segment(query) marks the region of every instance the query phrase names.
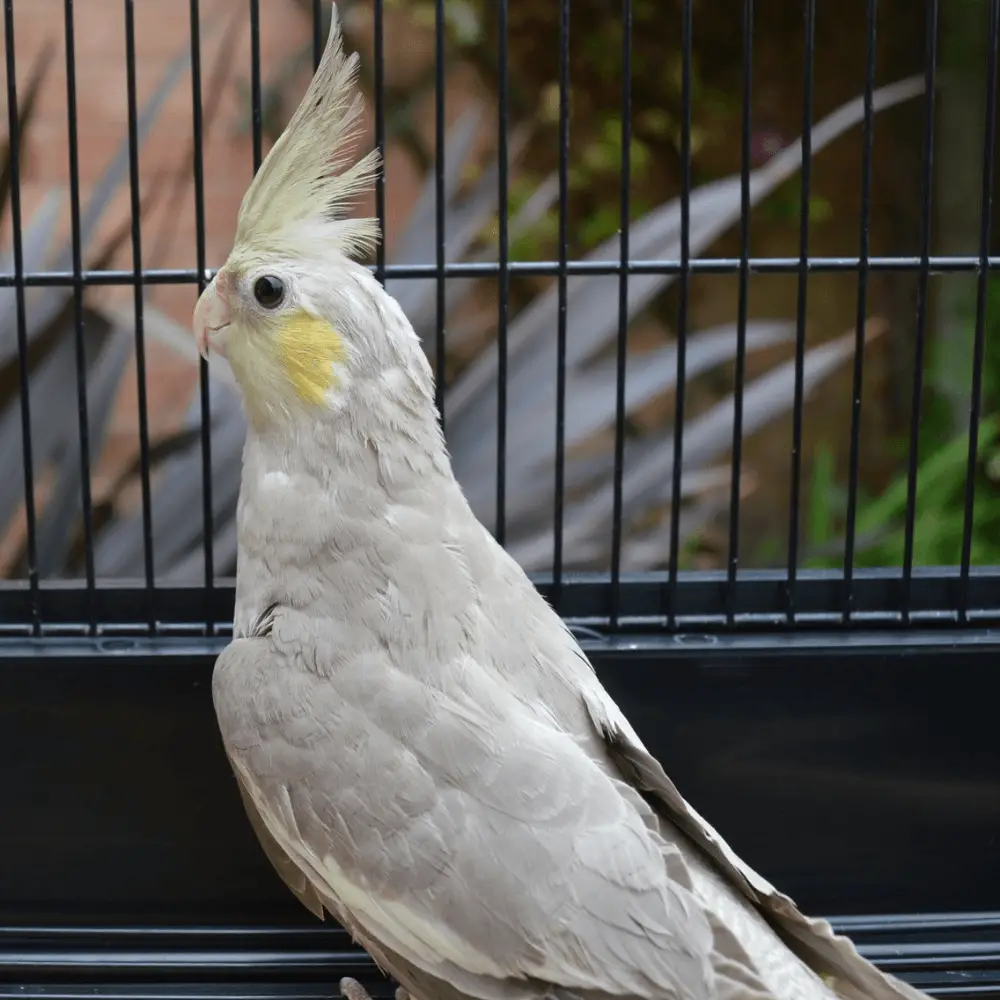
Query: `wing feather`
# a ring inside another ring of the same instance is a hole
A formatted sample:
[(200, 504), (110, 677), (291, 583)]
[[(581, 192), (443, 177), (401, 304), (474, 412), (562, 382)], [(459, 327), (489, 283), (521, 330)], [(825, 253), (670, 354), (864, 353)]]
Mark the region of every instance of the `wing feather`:
[(828, 921), (805, 916), (789, 897), (781, 893), (738, 857), (719, 835), (682, 796), (659, 763), (641, 744), (607, 694), (589, 685), (582, 690), (584, 701), (594, 725), (607, 747), (607, 751), (624, 778), (638, 790), (652, 797), (661, 811), (712, 861), (729, 884), (752, 902), (776, 929), (790, 949), (845, 997), (856, 997), (860, 1000), (926, 1000), (925, 994), (879, 970), (860, 955), (850, 939), (835, 933)]
[(238, 787), (246, 814), (266, 856), (279, 876), (304, 906), (319, 919), (324, 919), (323, 903), (319, 895), (300, 867), (293, 862), (285, 851), (281, 848), (263, 820), (239, 771), (234, 769)]

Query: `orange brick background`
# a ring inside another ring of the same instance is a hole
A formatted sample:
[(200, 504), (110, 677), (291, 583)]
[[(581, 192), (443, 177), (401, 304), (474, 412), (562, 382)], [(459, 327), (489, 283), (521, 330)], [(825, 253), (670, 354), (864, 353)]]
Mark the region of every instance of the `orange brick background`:
[[(249, 123), (249, 107), (240, 95), (240, 84), (249, 92), (250, 68), (249, 0), (200, 0), (203, 106), (211, 104), (210, 84), (231, 25), (235, 25), (233, 57), (224, 77), (219, 114), (203, 138), (207, 266), (219, 266), (228, 252), (240, 200), (252, 174), (252, 140), (248, 129), (239, 135), (240, 120)], [(91, 189), (127, 135), (127, 115), (124, 4), (118, 0), (74, 0), (74, 11), (81, 204), (85, 205)], [(18, 82), (22, 95), (34, 61), (46, 44), (55, 44), (55, 53), (29, 134), (21, 187), (24, 219), (28, 219), (45, 194), (54, 189), (69, 190), (64, 0), (16, 0), (15, 37)], [(197, 237), (189, 144), (192, 136), (192, 91), (190, 75), (185, 71), (140, 151), (140, 174), (145, 191), (159, 171), (185, 173), (185, 191), (179, 210), (167, 207), (168, 195), (142, 221), (144, 267), (194, 268)], [(135, 0), (138, 103), (141, 109), (172, 60), (190, 45), (189, 4), (184, 0)], [(196, 371), (193, 364), (153, 341), (148, 346), (148, 391), (151, 433), (154, 438), (176, 426), (194, 390)], [(261, 0), (261, 65), (265, 84), (291, 54), (310, 41), (311, 24), (293, 0)], [(95, 495), (137, 448), (136, 377), (131, 367), (126, 373), (102, 460), (94, 469)], [(404, 150), (390, 146), (386, 154), (387, 244), (390, 251), (422, 181)], [(386, 77), (390, 83), (411, 78), (432, 54), (428, 41), (410, 24), (394, 23), (391, 11), (386, 18)], [(196, 296), (194, 286), (160, 286), (149, 288), (149, 301), (187, 328)], [(130, 217), (127, 175), (100, 228), (105, 235)], [(476, 92), (468, 79), (449, 82), (448, 119), (453, 122)], [(132, 305), (132, 288), (90, 289), (92, 301), (110, 300), (123, 308)], [(371, 14), (363, 3), (353, 4), (351, 26), (371, 44)], [(308, 84), (310, 63), (288, 91), (290, 108)], [(112, 266), (131, 269), (132, 245), (127, 241)], [(69, 209), (66, 197), (56, 248), (69, 236)], [(172, 234), (164, 253), (150, 260), (150, 254), (161, 245), (169, 220)], [(418, 111), (423, 126), (430, 127), (431, 98)], [(372, 197), (358, 211), (375, 212)], [(370, 107), (366, 142), (373, 142)]]

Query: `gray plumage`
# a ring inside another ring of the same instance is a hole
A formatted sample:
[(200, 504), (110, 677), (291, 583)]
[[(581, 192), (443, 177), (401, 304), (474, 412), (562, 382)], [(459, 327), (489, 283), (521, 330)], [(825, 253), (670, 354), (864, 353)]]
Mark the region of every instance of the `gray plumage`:
[[(394, 300), (345, 253), (358, 239), (329, 209), (320, 177), (302, 188), (317, 198), (315, 219), (298, 209), (288, 226), (255, 231), (253, 216), (240, 217), (241, 240), (197, 309), (199, 340), (226, 353), (246, 398), (249, 423), (238, 512), (239, 552), (234, 640), (217, 661), (212, 688), (221, 734), (254, 829), (281, 877), (316, 916), (329, 912), (418, 1000), (524, 1000), (539, 997), (591, 1000), (900, 1000), (924, 995), (875, 969), (824, 922), (810, 920), (739, 859), (680, 795), (604, 689), (572, 636), (516, 564), (474, 518), (451, 471), (435, 410), (431, 372), (414, 332)], [(301, 108), (319, 108), (314, 118), (298, 113), (286, 150), (348, 133), (343, 117), (354, 107), (340, 92), (321, 106), (322, 86), (353, 87), (352, 67), (341, 51), (335, 16), (324, 60)], [(253, 296), (260, 275), (272, 275), (284, 289), (280, 305), (265, 308)], [(285, 183), (297, 164), (276, 147), (267, 183)], [(267, 204), (260, 188), (244, 205)]]

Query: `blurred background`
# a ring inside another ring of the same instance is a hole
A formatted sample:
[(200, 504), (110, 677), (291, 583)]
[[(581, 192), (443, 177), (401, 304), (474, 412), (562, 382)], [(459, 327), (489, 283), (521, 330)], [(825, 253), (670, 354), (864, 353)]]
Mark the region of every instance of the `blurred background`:
[[(685, 66), (682, 0), (632, 0), (628, 255), (643, 260), (681, 258), (685, 80), (690, 92), (690, 258), (735, 258), (790, 258), (792, 267), (741, 274), (736, 266), (629, 277), (625, 385), (620, 389), (616, 356), (622, 302), (617, 274), (571, 275), (566, 284), (564, 450), (557, 440), (560, 295), (553, 273), (508, 274), (509, 301), (498, 277), (393, 277), (392, 265), (434, 264), (440, 249), (447, 262), (496, 262), (503, 228), (513, 262), (556, 261), (563, 208), (569, 260), (619, 260), (623, 197), (622, 3), (618, 0), (572, 0), (569, 16), (566, 193), (560, 200), (560, 3), (511, 0), (506, 4), (506, 73), (501, 73), (497, 0), (446, 0), (439, 24), (434, 0), (383, 0), (384, 65), (376, 67), (372, 0), (340, 0), (349, 47), (359, 50), (368, 107), (365, 147), (375, 141), (373, 92), (383, 80), (387, 286), (402, 301), (443, 381), (443, 408), (456, 474), (487, 527), (497, 528), (498, 329), (507, 330), (506, 449), (502, 540), (529, 571), (551, 571), (558, 532), (562, 569), (608, 570), (613, 536), (616, 401), (623, 397), (622, 569), (664, 569), (672, 556), (671, 508), (676, 504), (676, 558), (681, 569), (719, 568), (732, 556), (729, 513), (738, 498), (739, 568), (786, 568), (791, 554), (800, 567), (843, 566), (857, 344), (861, 344), (855, 559), (860, 566), (900, 566), (903, 559), (915, 384), (920, 384), (913, 526), (914, 564), (956, 565), (961, 553), (978, 292), (985, 348), (971, 563), (1000, 564), (1000, 458), (995, 440), (1000, 375), (1000, 291), (992, 277), (980, 287), (975, 268), (938, 270), (922, 283), (916, 269), (873, 268), (864, 283), (850, 263), (867, 249), (872, 256), (980, 256), (991, 5), (985, 0), (881, 0), (871, 20), (865, 4), (769, 0), (753, 3), (750, 88), (746, 89), (744, 7), (733, 0), (691, 0), (692, 49)], [(28, 287), (22, 331), (28, 350), (33, 494), (26, 502), (16, 295), (0, 287), (0, 573), (23, 578), (28, 566), (28, 501), (34, 505), (34, 559), (41, 577), (154, 578), (161, 583), (200, 583), (206, 574), (205, 513), (211, 512), (212, 574), (232, 575), (243, 420), (230, 374), (215, 360), (203, 394), (188, 322), (199, 290), (184, 272), (223, 264), (254, 161), (255, 126), (265, 153), (306, 88), (330, 12), (314, 0), (260, 0), (259, 115), (255, 113), (249, 0), (142, 0), (133, 4), (137, 159), (130, 165), (125, 6), (110, 0), (76, 0), (73, 17), (80, 258), (83, 269), (162, 271), (136, 295), (130, 282)], [(24, 271), (72, 271), (72, 178), (67, 91), (66, 4), (61, 0), (23, 0), (13, 4), (18, 116), (20, 185), (12, 192), (10, 128), (0, 150), (4, 273), (14, 269), (13, 215), (19, 207)], [(742, 445), (736, 491), (732, 487), (734, 393), (741, 312), (746, 314)], [(800, 493), (793, 493), (796, 336), (802, 332)], [(806, 208), (809, 256), (847, 260), (843, 266), (810, 269), (804, 297), (797, 272)], [(443, 237), (435, 210), (438, 82), (443, 100)], [(191, 12), (199, 28), (201, 140), (193, 128)], [(206, 504), (201, 420), (206, 400), (211, 414), (211, 483)], [(506, 113), (507, 211), (503, 219), (498, 139), (501, 107)], [(143, 343), (148, 425), (140, 428), (136, 341)], [(875, 85), (871, 143), (866, 148), (863, 95), (869, 70)], [(933, 132), (925, 143), (927, 66), (935, 63)], [(800, 135), (814, 122), (806, 192)], [(684, 330), (684, 406), (678, 407), (678, 346)], [(683, 475), (674, 477), (675, 433), (683, 427)], [(739, 172), (746, 152), (751, 181), (742, 192)], [(375, 212), (374, 193), (357, 211)]]

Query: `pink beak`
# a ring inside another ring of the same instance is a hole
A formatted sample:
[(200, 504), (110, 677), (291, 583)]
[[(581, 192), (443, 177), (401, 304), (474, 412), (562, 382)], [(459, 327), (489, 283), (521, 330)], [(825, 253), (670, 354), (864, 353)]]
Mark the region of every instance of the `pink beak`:
[(225, 296), (218, 287), (218, 281), (214, 280), (203, 291), (195, 307), (193, 318), (193, 327), (200, 356), (207, 360), (209, 350), (213, 349), (224, 357), (225, 353), (223, 345), (216, 339), (216, 335), (231, 323), (231, 311)]

